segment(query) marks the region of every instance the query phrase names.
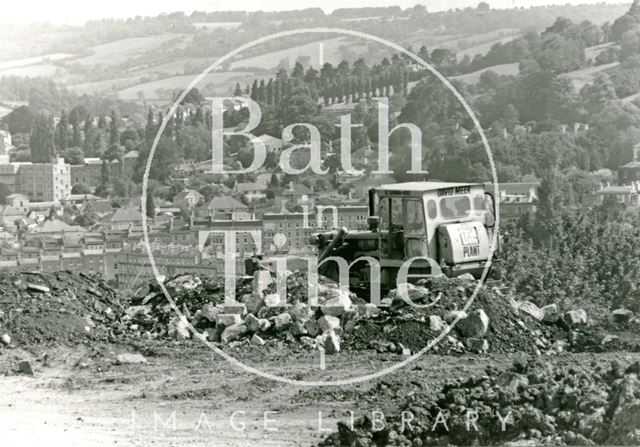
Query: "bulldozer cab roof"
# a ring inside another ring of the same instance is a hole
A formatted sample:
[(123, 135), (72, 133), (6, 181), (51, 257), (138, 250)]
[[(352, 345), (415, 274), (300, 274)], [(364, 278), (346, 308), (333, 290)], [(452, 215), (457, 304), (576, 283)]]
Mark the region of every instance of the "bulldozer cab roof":
[(451, 188), (472, 187), (480, 187), (484, 188), (483, 184), (471, 183), (439, 182), (407, 182), (403, 183), (384, 185), (373, 189), (378, 193), (379, 192), (391, 194), (411, 194), (420, 195), (428, 192)]

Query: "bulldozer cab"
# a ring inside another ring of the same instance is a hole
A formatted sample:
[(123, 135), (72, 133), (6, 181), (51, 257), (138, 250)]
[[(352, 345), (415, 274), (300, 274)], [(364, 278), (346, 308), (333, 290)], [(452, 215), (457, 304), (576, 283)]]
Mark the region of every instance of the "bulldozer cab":
[[(480, 184), (432, 182), (411, 182), (381, 186), (369, 191), (369, 231), (350, 231), (345, 228), (317, 235), (319, 273), (334, 280), (339, 281), (340, 266), (336, 259), (344, 259), (349, 265), (349, 281), (354, 290), (362, 290), (363, 297), (377, 283), (383, 291), (394, 287), (400, 270), (409, 264), (408, 273), (414, 276), (434, 274), (434, 264), (448, 276), (458, 276), (467, 272), (479, 278), (493, 252), (491, 245), (495, 230), (495, 212), (493, 196)], [(379, 279), (373, 272), (370, 260), (375, 260), (379, 268)]]
[(452, 224), (467, 224), (465, 228), (460, 228), (459, 234), (464, 240), (463, 258), (472, 258), (479, 257), (480, 247), (483, 239), (471, 224), (475, 222), (490, 230), (494, 225), (495, 215), (493, 197), (485, 191), (484, 185), (432, 182), (413, 182), (384, 186), (370, 191), (370, 215), (378, 217), (380, 258), (401, 260), (419, 256), (424, 256), (440, 261), (448, 246), (439, 243), (438, 229)]

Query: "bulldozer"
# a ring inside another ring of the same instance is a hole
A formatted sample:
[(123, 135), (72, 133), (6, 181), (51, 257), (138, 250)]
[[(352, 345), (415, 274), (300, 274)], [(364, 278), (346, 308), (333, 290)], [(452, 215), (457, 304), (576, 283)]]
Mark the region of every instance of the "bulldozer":
[[(369, 190), (369, 204), (368, 231), (350, 231), (344, 228), (315, 235), (318, 252), (318, 273), (339, 283), (340, 266), (338, 260), (345, 260), (349, 266), (349, 289), (362, 297), (367, 297), (373, 285), (379, 285), (381, 292), (387, 292), (396, 286), (398, 273), (409, 260), (408, 277), (417, 279), (431, 274), (442, 273), (452, 278), (468, 273), (477, 278), (481, 276), (491, 255), (497, 251), (496, 216), (495, 201), (489, 185), (466, 183), (430, 182), (425, 181), (385, 185)], [(366, 258), (377, 260), (380, 269), (373, 273), (371, 264)]]

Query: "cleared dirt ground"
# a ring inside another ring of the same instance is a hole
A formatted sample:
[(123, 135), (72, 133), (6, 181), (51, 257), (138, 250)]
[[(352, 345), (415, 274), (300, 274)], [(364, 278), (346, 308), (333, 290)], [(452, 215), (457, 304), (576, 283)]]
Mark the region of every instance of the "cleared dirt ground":
[[(0, 370), (6, 375), (0, 379), (0, 430), (4, 445), (86, 446), (90, 445), (175, 446), (314, 445), (335, 428), (338, 420), (349, 421), (352, 411), (356, 418), (376, 410), (392, 413), (407, 395), (419, 389), (435, 390), (448, 379), (479, 374), (489, 365), (500, 367), (527, 356), (517, 354), (449, 357), (425, 356), (407, 367), (380, 379), (343, 387), (301, 387), (272, 381), (241, 370), (195, 342), (146, 342), (142, 344), (117, 345), (106, 344), (87, 347), (21, 350), (8, 348), (0, 352)], [(344, 352), (326, 359), (326, 369), (320, 370), (317, 352), (295, 351), (279, 346), (260, 348), (239, 347), (234, 355), (266, 371), (298, 380), (334, 380), (350, 375), (363, 374), (381, 366), (389, 366), (402, 359), (400, 355)], [(638, 360), (639, 354), (619, 352), (600, 354), (566, 354), (549, 358), (549, 362), (568, 364), (610, 363), (614, 359)], [(142, 352), (149, 364), (117, 365), (113, 359), (122, 352)], [(16, 360), (30, 357), (36, 376), (15, 375)]]

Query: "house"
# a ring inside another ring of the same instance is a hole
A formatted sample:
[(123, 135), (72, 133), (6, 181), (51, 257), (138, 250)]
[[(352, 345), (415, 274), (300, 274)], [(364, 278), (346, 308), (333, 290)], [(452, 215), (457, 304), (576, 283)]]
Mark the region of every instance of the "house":
[(16, 208), (11, 205), (5, 205), (0, 208), (0, 223), (4, 228), (8, 229), (13, 227), (17, 219), (21, 218), (26, 214), (23, 212)]
[(640, 142), (633, 147), (633, 160), (630, 162), (618, 168), (618, 183), (622, 185), (631, 183), (640, 180)]
[(88, 204), (90, 204), (93, 209), (98, 216), (98, 217), (102, 218), (112, 213), (113, 213), (113, 209), (111, 200), (107, 199), (99, 199), (85, 202), (79, 205), (78, 210), (79, 214), (83, 214)]
[(629, 208), (640, 208), (640, 181), (636, 181), (629, 185), (625, 186), (606, 186), (595, 192), (596, 200), (596, 204), (602, 204), (606, 197), (613, 197), (621, 204)]
[(201, 209), (199, 215), (203, 215), (211, 218), (220, 217), (243, 220), (245, 220), (251, 217), (251, 213), (249, 213), (247, 206), (232, 197), (226, 196), (219, 196), (212, 199)]
[(16, 193), (8, 195), (5, 199), (5, 203), (19, 210), (21, 210), (25, 213), (28, 211), (30, 202), (29, 198), (27, 195)]
[(289, 208), (297, 206), (308, 206), (312, 210), (315, 205), (316, 199), (318, 195), (310, 188), (301, 183), (297, 183), (291, 182), (280, 194), (282, 203), (289, 207)]
[(33, 233), (50, 236), (52, 235), (56, 235), (79, 238), (87, 231), (83, 227), (70, 225), (61, 220), (55, 219), (47, 219), (34, 230)]
[(268, 190), (268, 186), (262, 183), (256, 182), (254, 183), (236, 183), (233, 190), (237, 193), (245, 197), (247, 201), (250, 201), (264, 199), (267, 197), (266, 191)]
[[(523, 215), (529, 213), (534, 213), (536, 209), (537, 195), (537, 189), (541, 183), (538, 182), (520, 182), (516, 183), (502, 183), (498, 185), (499, 193), (499, 199), (500, 219), (506, 221), (519, 219)], [(488, 190), (491, 191), (493, 184), (489, 184)]]
[(8, 155), (11, 150), (13, 150), (14, 146), (12, 144), (12, 140), (11, 135), (8, 131), (4, 130), (0, 130), (0, 155)]
[(262, 135), (257, 138), (264, 144), (267, 153), (279, 153), (288, 143), (282, 139), (278, 138), (265, 134)]
[(281, 212), (283, 213), (265, 213), (263, 216), (263, 248), (266, 254), (297, 253), (305, 253), (311, 251), (310, 236), (316, 231), (314, 214)]
[(108, 230), (131, 230), (137, 232), (142, 232), (142, 221), (143, 217), (141, 212), (138, 209), (130, 207), (118, 208), (112, 215), (111, 215), (102, 220), (103, 226)]
[(178, 207), (182, 207), (186, 208), (190, 210), (194, 208), (200, 204), (204, 200), (204, 196), (195, 190), (187, 189), (175, 195), (172, 200), (173, 204)]

